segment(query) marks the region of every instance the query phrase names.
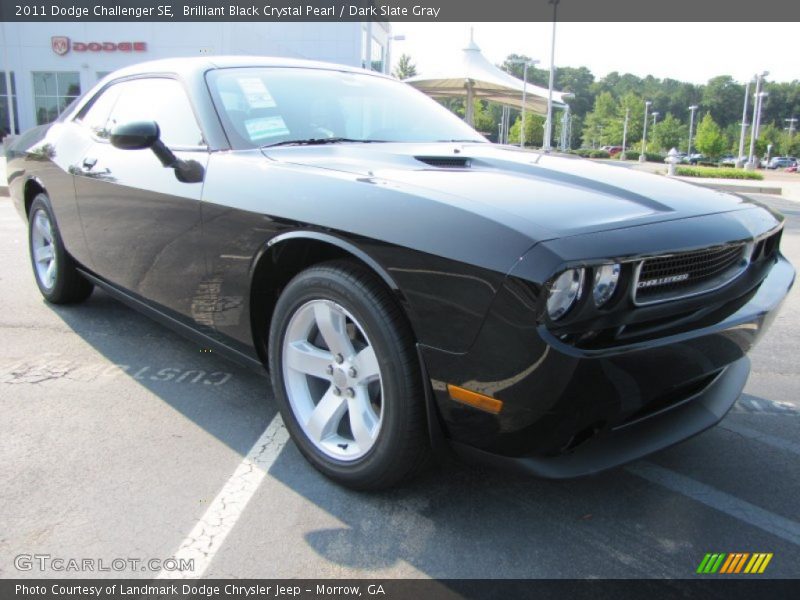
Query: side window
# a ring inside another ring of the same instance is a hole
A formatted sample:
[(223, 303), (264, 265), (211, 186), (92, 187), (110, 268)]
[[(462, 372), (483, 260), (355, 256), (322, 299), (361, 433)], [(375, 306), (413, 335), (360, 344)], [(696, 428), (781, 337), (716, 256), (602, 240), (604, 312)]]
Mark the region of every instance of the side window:
[(162, 78), (128, 80), (114, 86), (118, 91), (118, 98), (111, 111), (107, 127), (111, 131), (116, 125), (136, 121), (149, 120), (156, 121), (160, 128), (162, 141), (169, 147), (194, 147), (207, 145), (196, 121), (191, 105), (181, 84), (177, 80)]
[(111, 111), (119, 95), (119, 85), (115, 85), (103, 91), (98, 97), (96, 97), (86, 110), (83, 110), (78, 120), (96, 136), (106, 140), (109, 136), (108, 122)]

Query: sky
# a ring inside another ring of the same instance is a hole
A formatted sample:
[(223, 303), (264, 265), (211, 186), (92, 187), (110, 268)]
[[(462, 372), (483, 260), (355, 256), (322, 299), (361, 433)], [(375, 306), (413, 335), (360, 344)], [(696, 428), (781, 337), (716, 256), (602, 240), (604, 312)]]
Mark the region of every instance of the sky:
[[(670, 78), (693, 83), (704, 83), (713, 76), (727, 74), (742, 82), (765, 70), (770, 71), (769, 81), (800, 81), (800, 48), (798, 40), (798, 23), (557, 23), (555, 59), (556, 66), (586, 66), (599, 78), (613, 71), (629, 72), (639, 76), (652, 75), (659, 78)], [(469, 42), (470, 28), (474, 28), (475, 41), (487, 58), (494, 64), (500, 64), (507, 55), (513, 53), (524, 54), (541, 61), (538, 67), (549, 68), (552, 23), (396, 23), (392, 24), (393, 35), (406, 35), (405, 41), (393, 41), (393, 63), (405, 52), (411, 56), (419, 74), (433, 73), (441, 66), (457, 61), (458, 52)]]

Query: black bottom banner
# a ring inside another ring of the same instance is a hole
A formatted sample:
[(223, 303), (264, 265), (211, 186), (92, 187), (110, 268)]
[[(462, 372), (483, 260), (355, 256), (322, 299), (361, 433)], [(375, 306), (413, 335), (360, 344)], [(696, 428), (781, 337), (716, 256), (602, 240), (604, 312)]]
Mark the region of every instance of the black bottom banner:
[(699, 578), (690, 580), (513, 580), (462, 579), (442, 580), (394, 579), (316, 580), (312, 579), (278, 580), (102, 580), (52, 579), (0, 580), (0, 598), (70, 600), (87, 599), (114, 600), (127, 599), (178, 600), (203, 598), (209, 600), (297, 599), (352, 600), (362, 598), (372, 598), (380, 600), (413, 599), (516, 599), (520, 598), (586, 600), (641, 598), (656, 600), (676, 598), (731, 599), (800, 598), (800, 580)]

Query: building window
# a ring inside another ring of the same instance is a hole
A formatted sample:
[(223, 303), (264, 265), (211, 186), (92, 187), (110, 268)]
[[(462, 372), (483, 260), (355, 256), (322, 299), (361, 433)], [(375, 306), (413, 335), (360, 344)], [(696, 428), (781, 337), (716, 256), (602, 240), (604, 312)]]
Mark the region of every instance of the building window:
[[(6, 73), (0, 70), (0, 138), (11, 132), (10, 122), (9, 99), (7, 88)], [(11, 100), (13, 104), (14, 114), (14, 131), (19, 133), (19, 114), (17, 100), (17, 92), (14, 72), (10, 72), (11, 88)]]
[(366, 26), (362, 26), (361, 37), (361, 66), (363, 69), (367, 69), (368, 39), (368, 35), (367, 31)]
[(96, 71), (97, 81), (101, 80), (102, 79), (111, 73), (111, 71)]
[(33, 72), (34, 96), (34, 102), (37, 125), (53, 122), (67, 106), (80, 95), (80, 72)]
[(372, 37), (371, 54), (371, 70), (379, 72), (384, 72), (384, 62), (385, 58), (384, 53), (384, 48), (376, 38)]

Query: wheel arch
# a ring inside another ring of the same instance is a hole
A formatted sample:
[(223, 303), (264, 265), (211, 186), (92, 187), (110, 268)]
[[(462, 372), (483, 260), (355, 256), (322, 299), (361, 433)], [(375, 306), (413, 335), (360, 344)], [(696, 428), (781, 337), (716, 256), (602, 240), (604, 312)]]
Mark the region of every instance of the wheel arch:
[(25, 183), (23, 189), (23, 199), (25, 214), (29, 219), (31, 206), (35, 197), (40, 193), (47, 193), (44, 184), (37, 177), (29, 177)]
[(264, 365), (268, 365), (267, 348), (268, 333), (276, 302), (282, 290), (295, 275), (314, 265), (331, 260), (346, 259), (361, 264), (380, 278), (396, 298), (413, 332), (413, 325), (404, 302), (402, 292), (394, 279), (383, 267), (363, 250), (351, 242), (327, 233), (303, 230), (284, 233), (271, 239), (259, 252), (253, 260), (250, 273), (250, 319), (254, 344), (259, 357)]

